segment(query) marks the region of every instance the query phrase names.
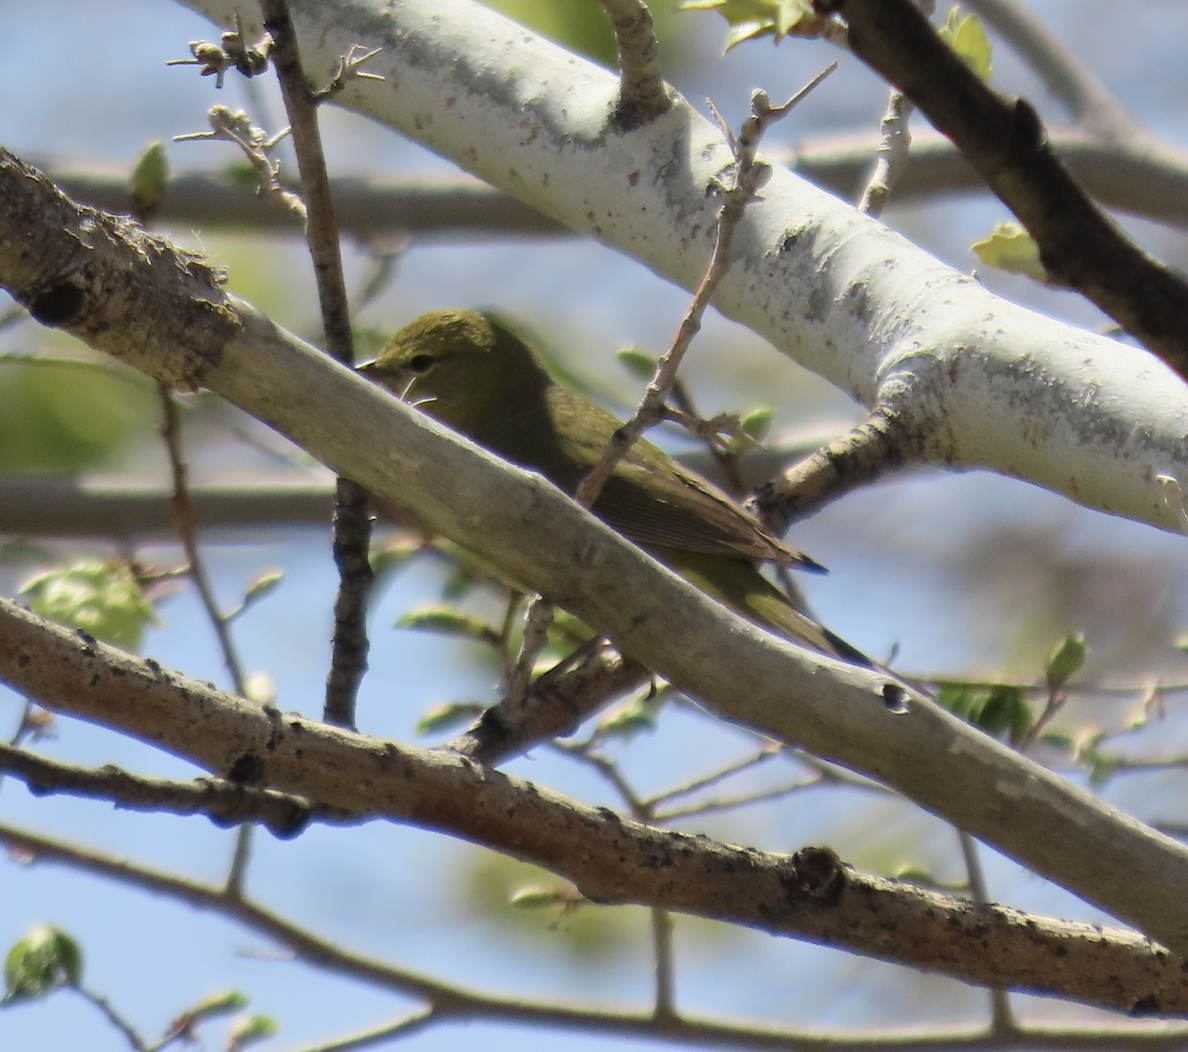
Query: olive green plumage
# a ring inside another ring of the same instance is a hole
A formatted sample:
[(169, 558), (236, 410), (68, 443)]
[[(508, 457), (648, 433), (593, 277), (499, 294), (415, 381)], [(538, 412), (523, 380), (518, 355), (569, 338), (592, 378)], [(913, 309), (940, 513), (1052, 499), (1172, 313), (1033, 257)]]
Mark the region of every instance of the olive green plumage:
[[(526, 342), (495, 319), (469, 310), (445, 310), (426, 314), (395, 334), (376, 359), (359, 367), (359, 371), (511, 462), (536, 470), (570, 494), (601, 457), (619, 423), (613, 415), (553, 381)], [(682, 467), (653, 445), (639, 440), (619, 463), (591, 510), (620, 533), (744, 616), (792, 639), (843, 659), (869, 664), (862, 654), (808, 617), (758, 571), (756, 559), (821, 572), (822, 566), (764, 532), (759, 523), (708, 481)]]

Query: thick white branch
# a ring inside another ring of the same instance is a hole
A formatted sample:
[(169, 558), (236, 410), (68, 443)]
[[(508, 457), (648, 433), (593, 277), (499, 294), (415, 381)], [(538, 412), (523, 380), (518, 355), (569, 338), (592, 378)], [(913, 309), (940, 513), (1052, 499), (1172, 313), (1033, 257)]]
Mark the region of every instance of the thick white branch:
[[(758, 202), (749, 208), (735, 242), (735, 261), (715, 300), (719, 309), (870, 406), (882, 401), (898, 412), (922, 459), (963, 468), (984, 467), (1025, 478), (1091, 506), (1169, 528), (1179, 528), (1154, 478), (1162, 472), (1188, 480), (1188, 401), (1183, 383), (1150, 355), (1004, 302), (868, 217), (779, 168)], [(295, 0), (294, 12), (310, 77), (324, 80), (353, 43), (384, 48), (367, 66), (387, 80), (354, 82), (337, 100), (412, 137), (543, 212), (628, 254), (686, 288), (698, 282), (709, 256), (720, 185), (732, 161), (719, 129), (678, 98), (672, 110), (640, 130), (620, 135), (607, 124), (618, 82), (609, 74), (470, 0)], [(184, 0), (227, 25), (231, 6), (223, 0)]]

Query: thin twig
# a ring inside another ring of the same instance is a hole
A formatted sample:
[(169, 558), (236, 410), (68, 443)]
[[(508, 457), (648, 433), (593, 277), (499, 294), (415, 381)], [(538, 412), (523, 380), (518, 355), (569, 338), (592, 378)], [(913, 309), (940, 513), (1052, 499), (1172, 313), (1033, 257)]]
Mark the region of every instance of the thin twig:
[(554, 606), (540, 595), (535, 595), (526, 611), (520, 649), (510, 677), (504, 701), (508, 707), (519, 707), (525, 699), (538, 658), (548, 644), (548, 632), (554, 616)]
[(188, 473), (182, 443), (180, 415), (172, 390), (162, 384), (159, 388), (163, 412), (162, 436), (166, 444), (173, 482), (172, 505), (178, 533), (188, 564), (188, 572), (216, 636), (235, 694), (248, 698), (246, 679), (231, 636), (229, 621), (218, 606), (197, 541), (193, 511), (188, 490)]
[(650, 909), (654, 966), (655, 989), (653, 1015), (658, 1019), (675, 1018), (677, 1014), (675, 1006), (675, 951), (673, 939), (674, 927), (671, 913), (662, 907), (654, 906)]
[(113, 1008), (108, 999), (89, 990), (85, 987), (71, 984), (67, 987), (96, 1007), (114, 1027), (122, 1033), (132, 1048), (138, 1052), (149, 1052), (149, 1047), (140, 1036), (136, 1029)]
[(614, 124), (622, 131), (635, 130), (654, 120), (672, 107), (672, 101), (662, 77), (659, 62), (659, 50), (651, 14), (642, 0), (601, 0), (613, 28), (617, 44), (620, 72), (620, 92), (613, 119)]
[(780, 755), (782, 750), (778, 743), (771, 743), (753, 755), (749, 756), (709, 774), (650, 797), (647, 802), (652, 808), (681, 796), (686, 796), (703, 790), (737, 774), (769, 762)]
[[(173, 480), (172, 504), (182, 545), (188, 562), (189, 574), (215, 633), (236, 694), (248, 698), (246, 679), (232, 640), (229, 620), (218, 607), (197, 542), (192, 506), (189, 498), (187, 469), (182, 446), (181, 426), (177, 403), (170, 389), (161, 383), (159, 388), (163, 409), (162, 433), (167, 447)], [(236, 832), (234, 852), (228, 876), (229, 886), (241, 887), (250, 855), (253, 835), (251, 825), (243, 824)]]
[(134, 775), (112, 765), (94, 769), (52, 760), (7, 744), (0, 744), (0, 771), (21, 779), (35, 796), (64, 792), (79, 797), (110, 801), (125, 809), (171, 813), (181, 815), (204, 814), (221, 825), (260, 821), (279, 837), (292, 837), (304, 828), (312, 818), (342, 822), (359, 821), (358, 817), (319, 805), (292, 794), (243, 786), (222, 779), (202, 778), (188, 782)]
[(577, 502), (588, 508), (592, 506), (603, 486), (634, 443), (646, 430), (665, 418), (665, 404), (671, 392), (685, 353), (701, 327), (702, 318), (730, 264), (730, 252), (734, 234), (747, 206), (770, 177), (771, 166), (756, 159), (757, 146), (765, 130), (784, 116), (837, 67), (834, 62), (782, 106), (772, 107), (765, 92), (757, 91), (752, 94), (751, 111), (737, 139), (714, 109), (735, 156), (734, 177), (718, 215), (715, 243), (709, 264), (669, 350), (658, 360), (655, 373), (634, 417), (615, 432), (601, 459), (583, 479), (574, 495)]
[[(990, 900), (976, 840), (966, 832), (957, 830), (966, 870), (971, 897), (975, 904), (985, 907)], [(993, 987), (989, 990), (991, 1009), (991, 1031), (997, 1036), (1005, 1038), (1014, 1034), (1018, 1028), (1011, 1005), (1009, 992), (1001, 987)]]
[[(327, 350), (337, 360), (349, 366), (354, 362), (353, 337), (337, 227), (317, 118), (317, 99), (310, 89), (301, 65), (298, 43), (287, 0), (262, 0), (265, 27), (273, 41), (272, 58), (279, 80), (297, 156), (303, 198), (308, 214), (306, 233), (309, 250), (313, 260)], [(326, 722), (353, 729), (357, 691), (367, 665), (366, 603), (373, 577), (368, 557), (371, 528), (365, 489), (341, 476), (337, 482), (333, 526), (334, 558), (341, 578), (335, 605), (331, 664), (327, 679), (324, 713)], [(340, 88), (344, 78), (368, 56), (345, 55), (328, 92)]]

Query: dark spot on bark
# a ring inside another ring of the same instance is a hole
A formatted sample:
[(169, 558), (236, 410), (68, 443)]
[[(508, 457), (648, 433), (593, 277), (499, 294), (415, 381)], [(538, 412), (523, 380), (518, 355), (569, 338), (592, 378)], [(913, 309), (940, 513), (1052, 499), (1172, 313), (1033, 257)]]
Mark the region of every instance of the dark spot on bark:
[(811, 898), (828, 901), (836, 901), (846, 882), (845, 868), (836, 852), (827, 847), (807, 847), (793, 854), (792, 863), (797, 885), (801, 892)]
[(30, 655), (22, 653), (18, 656), (17, 663), (19, 668), (24, 669), (31, 663), (32, 659)]
[(97, 673), (93, 675), (93, 676), (89, 684), (92, 688), (96, 686), (101, 682), (101, 676)]
[(160, 664), (152, 658), (145, 658), (145, 664), (156, 678), (161, 675), (162, 671)]
[(903, 713), (908, 711), (908, 706), (906, 700), (906, 693), (903, 687), (894, 683), (888, 683), (883, 686), (882, 695), (885, 706), (889, 711), (896, 713)]
[(1161, 1012), (1161, 1004), (1157, 996), (1153, 994), (1149, 994), (1133, 1003), (1129, 1010), (1129, 1014), (1133, 1016), (1145, 1016), (1156, 1015)]
[(36, 320), (49, 327), (59, 327), (67, 325), (76, 320), (83, 306), (84, 300), (83, 289), (68, 280), (59, 282), (40, 292), (34, 297), (29, 305), (30, 312)]
[(239, 757), (231, 766), (226, 776), (229, 781), (238, 784), (253, 784), (262, 780), (264, 771), (264, 764), (262, 759), (253, 753), (248, 753)]

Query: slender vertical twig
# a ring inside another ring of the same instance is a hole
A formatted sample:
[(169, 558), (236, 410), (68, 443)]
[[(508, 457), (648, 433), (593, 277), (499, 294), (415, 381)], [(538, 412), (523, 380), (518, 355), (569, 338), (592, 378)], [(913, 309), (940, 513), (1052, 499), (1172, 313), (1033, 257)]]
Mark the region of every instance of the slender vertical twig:
[[(163, 410), (162, 434), (167, 448), (173, 483), (172, 505), (179, 535), (188, 564), (188, 572), (214, 631), (235, 692), (242, 697), (248, 697), (246, 679), (231, 637), (230, 620), (218, 607), (197, 541), (192, 504), (189, 496), (188, 477), (182, 442), (180, 416), (172, 391), (163, 383), (159, 387)], [(248, 823), (237, 829), (232, 861), (227, 878), (227, 888), (241, 894), (255, 828)]]
[[(271, 55), (279, 79), (297, 157), (303, 197), (308, 212), (306, 238), (313, 263), (327, 349), (334, 358), (347, 365), (353, 364), (354, 354), (348, 299), (342, 266), (340, 247), (324, 154), (317, 121), (317, 100), (302, 69), (295, 30), (286, 0), (261, 0), (265, 27), (273, 41)], [(337, 480), (333, 526), (333, 550), (341, 581), (334, 608), (334, 627), (331, 663), (327, 679), (324, 713), (325, 722), (354, 728), (357, 690), (367, 667), (366, 603), (373, 577), (368, 557), (371, 528), (365, 488), (342, 476)], [(339, 75), (352, 60), (344, 56)]]
[(180, 539), (188, 564), (188, 573), (218, 640), (221, 653), (235, 692), (244, 698), (248, 696), (245, 676), (231, 637), (229, 623), (217, 603), (197, 541), (193, 510), (188, 491), (188, 472), (182, 446), (180, 418), (177, 403), (170, 389), (162, 384), (159, 388), (163, 411), (162, 434), (167, 448), (173, 483), (171, 502)]
[[(987, 906), (990, 900), (976, 840), (965, 831), (957, 830), (966, 869), (971, 898), (978, 906)], [(1001, 987), (992, 987), (990, 991), (991, 1017), (991, 1032), (997, 1037), (1005, 1037), (1014, 1033), (1017, 1027), (1011, 1005), (1009, 991)]]

